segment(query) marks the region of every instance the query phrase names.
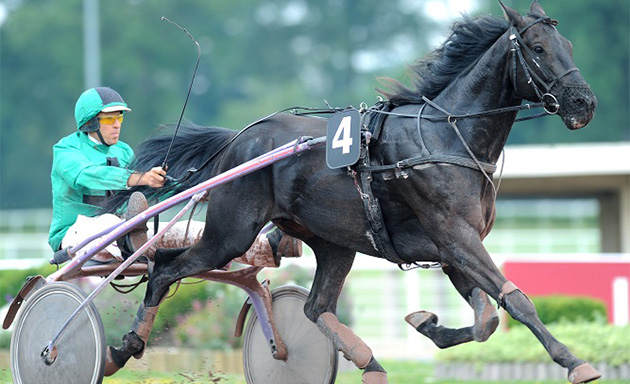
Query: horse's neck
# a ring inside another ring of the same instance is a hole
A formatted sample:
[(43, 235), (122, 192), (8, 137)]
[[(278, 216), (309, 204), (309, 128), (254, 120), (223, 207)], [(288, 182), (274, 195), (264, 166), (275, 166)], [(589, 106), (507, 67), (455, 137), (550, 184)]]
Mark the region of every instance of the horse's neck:
[[(450, 113), (455, 114), (466, 114), (519, 105), (523, 100), (515, 97), (510, 77), (509, 42), (505, 34), (484, 54), (469, 73), (455, 80), (436, 100), (440, 104), (447, 106)], [(513, 112), (486, 116), (461, 119), (456, 123), (463, 136), (479, 160), (494, 163), (498, 160), (506, 141), (517, 114)]]

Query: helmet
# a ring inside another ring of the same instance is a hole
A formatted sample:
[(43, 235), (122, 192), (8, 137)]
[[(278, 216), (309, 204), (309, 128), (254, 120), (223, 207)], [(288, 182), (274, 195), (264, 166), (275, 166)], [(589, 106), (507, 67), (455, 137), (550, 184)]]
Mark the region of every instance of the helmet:
[[(93, 118), (101, 112), (132, 111), (127, 106), (123, 98), (114, 90), (108, 87), (97, 87), (89, 89), (82, 93), (75, 105), (75, 119), (77, 123), (77, 129), (84, 132), (92, 132), (99, 130), (99, 124)], [(89, 122), (91, 124), (85, 124)]]

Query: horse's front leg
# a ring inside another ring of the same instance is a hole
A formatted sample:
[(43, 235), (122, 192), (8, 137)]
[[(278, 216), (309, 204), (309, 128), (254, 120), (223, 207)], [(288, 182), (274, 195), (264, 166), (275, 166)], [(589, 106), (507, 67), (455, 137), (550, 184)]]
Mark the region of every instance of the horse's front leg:
[(360, 337), (355, 334), (352, 330), (338, 320), (336, 313), (337, 302), (347, 275), (351, 269), (354, 258), (355, 252), (324, 241), (312, 239), (306, 243), (314, 250), (317, 261), (317, 268), (310, 295), (304, 308), (305, 315), (318, 326), (321, 331), (332, 341), (336, 349), (342, 352), (347, 359), (351, 361), (359, 368), (363, 370), (363, 384), (387, 384), (387, 373), (373, 356), (371, 350)]
[(474, 322), (473, 326), (456, 329), (445, 327), (437, 324), (439, 319), (435, 314), (425, 311), (417, 311), (406, 316), (405, 320), (419, 332), (429, 338), (440, 348), (446, 348), (468, 342), (473, 341), (481, 342), (486, 341), (498, 326), (499, 322), (497, 311), (490, 302), (486, 293), (479, 288), (463, 273), (450, 265), (444, 265), (443, 270), (449, 277), (451, 281), (462, 297), (467, 301), (474, 311)]
[(462, 223), (449, 233), (449, 240), (445, 242), (441, 248), (444, 262), (461, 271), (466, 271), (473, 282), (484, 291), (491, 295), (513, 318), (527, 326), (534, 334), (546, 349), (553, 361), (569, 370), (568, 378), (573, 384), (589, 382), (598, 378), (602, 375), (587, 363), (571, 354), (567, 347), (554, 338), (539, 318), (534, 305), (525, 294), (503, 276), (490, 257), (483, 245), (476, 229)]

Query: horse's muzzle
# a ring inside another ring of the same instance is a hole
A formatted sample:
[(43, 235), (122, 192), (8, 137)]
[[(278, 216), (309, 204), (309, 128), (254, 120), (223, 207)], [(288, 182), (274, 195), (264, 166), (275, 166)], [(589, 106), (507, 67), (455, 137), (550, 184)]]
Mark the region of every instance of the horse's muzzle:
[(595, 109), (597, 105), (597, 100), (587, 84), (569, 84), (563, 86), (562, 93), (559, 99), (560, 107), (558, 113), (567, 127), (573, 130), (581, 128), (587, 125), (593, 118)]

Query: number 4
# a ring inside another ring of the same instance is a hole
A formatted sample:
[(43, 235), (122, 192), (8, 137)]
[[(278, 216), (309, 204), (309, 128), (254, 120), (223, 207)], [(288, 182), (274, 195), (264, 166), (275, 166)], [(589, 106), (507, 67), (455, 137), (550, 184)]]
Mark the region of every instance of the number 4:
[(353, 140), (351, 136), (351, 116), (346, 116), (342, 118), (342, 119), (334, 135), (332, 143), (332, 149), (342, 148), (342, 153), (346, 154), (350, 152), (350, 148), (353, 144)]

